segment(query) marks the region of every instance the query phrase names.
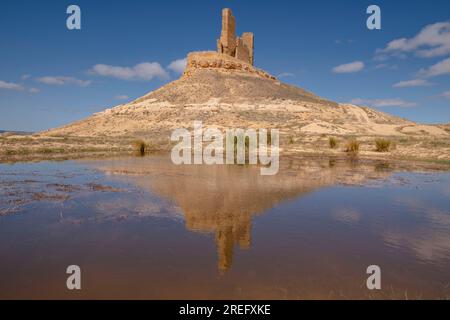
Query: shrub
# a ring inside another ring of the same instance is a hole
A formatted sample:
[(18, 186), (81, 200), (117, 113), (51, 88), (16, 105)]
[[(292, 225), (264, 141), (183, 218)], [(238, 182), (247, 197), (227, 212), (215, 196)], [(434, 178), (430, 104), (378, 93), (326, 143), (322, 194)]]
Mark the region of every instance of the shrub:
[[(244, 144), (246, 152), (247, 150), (248, 152), (250, 145), (250, 138), (247, 136), (245, 136)], [(238, 138), (236, 135), (234, 138), (234, 148), (235, 152), (236, 152), (238, 144)]]
[(330, 137), (329, 140), (329, 144), (330, 148), (334, 149), (335, 148), (337, 147), (338, 143), (337, 139), (333, 137)]
[(351, 140), (347, 143), (347, 145), (346, 152), (357, 153), (359, 152), (360, 144), (360, 142), (355, 139)]
[(136, 152), (141, 155), (145, 155), (145, 154), (148, 150), (148, 146), (145, 141), (144, 141), (140, 139), (133, 142), (133, 147)]
[(268, 130), (267, 135), (267, 145), (271, 145), (272, 141), (272, 137), (271, 132), (272, 131)]
[(61, 153), (65, 153), (65, 149), (61, 148), (41, 148), (36, 150), (36, 153), (46, 154)]
[(382, 139), (376, 139), (375, 141), (376, 151), (379, 152), (386, 152), (390, 151), (391, 147), (391, 143), (392, 144), (390, 140)]
[[(244, 155), (247, 161), (249, 154), (250, 140), (248, 136), (246, 136), (244, 142), (244, 149), (245, 147)], [(234, 155), (235, 159), (236, 159), (238, 148), (238, 138), (236, 135), (234, 138), (234, 146), (233, 144)]]

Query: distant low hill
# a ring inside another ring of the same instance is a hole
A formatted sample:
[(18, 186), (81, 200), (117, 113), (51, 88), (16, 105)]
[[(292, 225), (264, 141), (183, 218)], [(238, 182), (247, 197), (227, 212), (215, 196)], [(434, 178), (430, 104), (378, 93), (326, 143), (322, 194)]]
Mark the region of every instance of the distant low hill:
[(6, 134), (17, 135), (26, 135), (33, 134), (33, 132), (18, 131), (4, 130), (0, 130), (0, 135)]

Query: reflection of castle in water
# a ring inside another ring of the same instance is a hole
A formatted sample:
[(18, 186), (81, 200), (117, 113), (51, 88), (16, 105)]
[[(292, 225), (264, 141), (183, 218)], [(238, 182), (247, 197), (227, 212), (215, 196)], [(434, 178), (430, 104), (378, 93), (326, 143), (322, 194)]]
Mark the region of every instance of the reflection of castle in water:
[(261, 176), (258, 166), (219, 165), (215, 166), (201, 165), (189, 165), (179, 166), (173, 165), (168, 157), (150, 157), (146, 158), (129, 158), (104, 164), (103, 170), (114, 173), (131, 174), (130, 179), (140, 187), (169, 199), (182, 209), (187, 229), (197, 232), (214, 234), (217, 248), (219, 270), (225, 272), (231, 267), (233, 260), (233, 253), (236, 246), (242, 249), (248, 249), (251, 245), (252, 218), (285, 200), (296, 198), (311, 191), (338, 183), (359, 183), (368, 178), (382, 178), (390, 174), (385, 170), (375, 170), (373, 165), (351, 165), (345, 162), (315, 161), (309, 160), (281, 161), (279, 173), (273, 176)]
[(218, 268), (223, 271), (227, 270), (232, 266), (233, 252), (235, 244), (236, 242), (241, 249), (246, 249), (250, 248), (251, 242), (251, 221), (247, 221), (247, 222), (240, 225), (234, 226), (226, 226), (217, 230), (216, 231), (216, 242), (218, 254)]

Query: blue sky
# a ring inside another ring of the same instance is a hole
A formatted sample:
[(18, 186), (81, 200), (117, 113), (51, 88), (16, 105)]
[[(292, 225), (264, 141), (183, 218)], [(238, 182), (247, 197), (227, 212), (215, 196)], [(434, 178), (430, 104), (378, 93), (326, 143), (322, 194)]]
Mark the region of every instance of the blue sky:
[[(0, 5), (0, 129), (34, 131), (56, 127), (88, 116), (93, 113), (136, 98), (178, 77), (177, 65), (171, 63), (186, 56), (189, 51), (215, 50), (221, 26), (221, 9), (229, 6), (237, 19), (237, 34), (251, 30), (255, 35), (255, 65), (279, 77), (284, 81), (301, 87), (332, 100), (373, 106), (380, 110), (421, 122), (436, 123), (450, 122), (450, 0), (420, 1), (370, 1), (342, 0), (338, 1), (260, 0), (222, 1), (218, 0), (112, 1), (101, 0), (43, 1), (5, 0)], [(81, 7), (81, 30), (68, 30), (66, 26), (66, 9), (71, 3)], [(374, 3), (381, 8), (382, 30), (368, 30), (366, 8)]]

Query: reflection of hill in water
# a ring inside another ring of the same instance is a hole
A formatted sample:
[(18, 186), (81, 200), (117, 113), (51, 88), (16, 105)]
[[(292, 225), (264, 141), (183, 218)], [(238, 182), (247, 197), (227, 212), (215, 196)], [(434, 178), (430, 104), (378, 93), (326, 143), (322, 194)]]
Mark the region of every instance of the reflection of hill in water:
[(166, 157), (148, 157), (144, 158), (129, 158), (102, 162), (100, 169), (111, 174), (124, 174), (136, 185), (173, 201), (180, 207), (184, 215), (187, 229), (199, 232), (215, 234), (218, 256), (218, 268), (224, 272), (231, 267), (234, 247), (236, 244), (245, 249), (251, 246), (251, 233), (252, 217), (261, 213), (288, 199), (293, 199), (317, 189), (341, 183), (348, 184), (359, 184), (369, 179), (383, 178), (389, 176), (389, 170), (372, 165), (353, 164), (345, 161), (313, 160), (281, 160), (279, 174), (272, 176), (262, 176), (258, 167), (254, 166), (217, 165), (219, 166), (195, 165), (176, 166)]

